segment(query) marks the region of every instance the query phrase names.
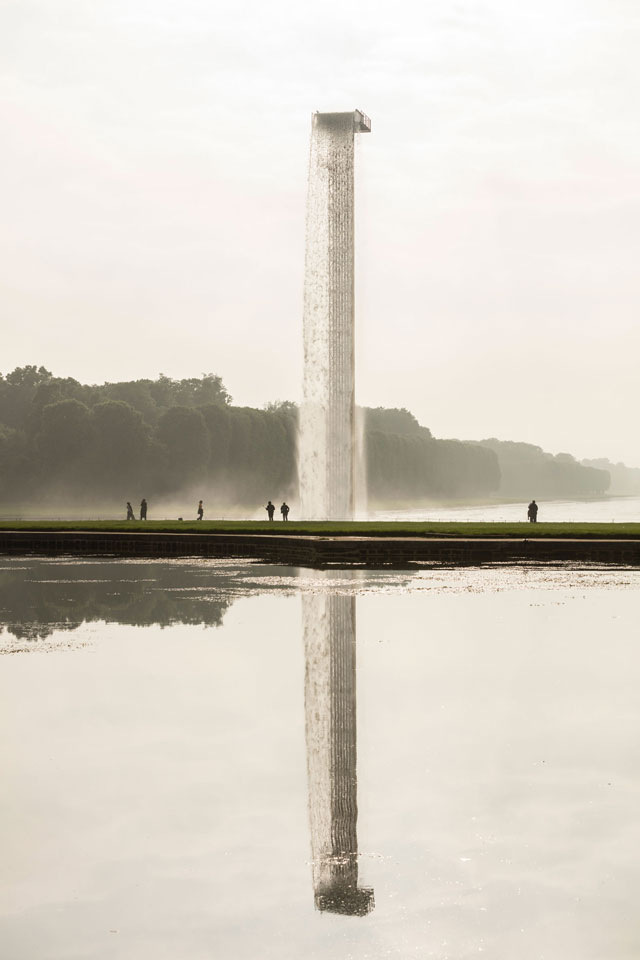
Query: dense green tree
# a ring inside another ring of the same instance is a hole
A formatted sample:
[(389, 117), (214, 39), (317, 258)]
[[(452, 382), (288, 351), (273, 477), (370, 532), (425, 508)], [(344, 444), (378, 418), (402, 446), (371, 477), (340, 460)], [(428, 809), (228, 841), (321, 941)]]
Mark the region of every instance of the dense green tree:
[(158, 381), (149, 381), (149, 390), (156, 403), (159, 407), (186, 406), (194, 407), (214, 403), (228, 404), (231, 399), (224, 386), (220, 377), (210, 373), (203, 374), (201, 378), (190, 378), (177, 381), (160, 374)]
[(102, 400), (109, 400), (125, 402), (139, 413), (148, 425), (155, 426), (160, 412), (150, 392), (151, 381), (146, 380), (106, 383), (99, 388)]
[(24, 429), (32, 405), (33, 399), (39, 386), (51, 380), (52, 374), (42, 366), (29, 365), (24, 367), (19, 367), (4, 376), (0, 375), (0, 422), (10, 427)]
[(63, 400), (76, 400), (90, 407), (92, 400), (92, 388), (81, 384), (73, 378), (56, 378), (52, 377), (38, 384), (31, 402), (31, 407), (25, 422), (25, 428), (28, 434), (34, 436), (41, 430), (43, 410), (47, 407)]
[(0, 501), (15, 502), (22, 500), (30, 494), (33, 488), (36, 476), (35, 464), (29, 452), (27, 438), (24, 432), (0, 424)]
[(115, 483), (118, 489), (124, 492), (128, 483), (137, 479), (140, 475), (146, 456), (150, 432), (139, 412), (123, 401), (107, 400), (95, 405), (92, 411), (93, 431), (93, 462), (95, 470), (95, 479), (101, 487), (111, 489)]
[(36, 438), (37, 447), (43, 459), (45, 466), (60, 469), (64, 468), (65, 473), (72, 469), (85, 457), (92, 438), (92, 424), (90, 411), (86, 404), (74, 399), (66, 399), (45, 406), (42, 411), (40, 431)]
[(227, 467), (229, 460), (229, 451), (232, 428), (231, 420), (232, 416), (230, 408), (224, 405), (216, 404), (208, 404), (199, 408), (209, 436), (210, 446), (209, 476), (217, 479), (223, 474)]
[(427, 439), (431, 438), (431, 432), (427, 427), (421, 426), (413, 414), (403, 408), (379, 408), (363, 408), (365, 428), (366, 431), (374, 431), (401, 436), (420, 436)]
[(204, 479), (210, 456), (210, 439), (203, 416), (199, 410), (183, 406), (173, 406), (163, 413), (159, 419), (156, 435), (158, 442), (165, 448), (167, 455), (167, 477), (178, 488), (184, 484), (194, 482), (200, 482)]

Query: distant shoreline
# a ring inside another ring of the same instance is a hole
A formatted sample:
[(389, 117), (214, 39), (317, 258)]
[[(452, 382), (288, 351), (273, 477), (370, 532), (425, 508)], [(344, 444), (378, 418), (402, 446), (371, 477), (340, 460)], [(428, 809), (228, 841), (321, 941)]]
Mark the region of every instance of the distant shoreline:
[[(524, 497), (487, 497), (483, 498), (444, 499), (440, 500), (417, 500), (409, 504), (405, 501), (399, 502), (369, 503), (369, 512), (409, 511), (451, 508), (498, 507), (502, 505), (527, 504), (529, 499)], [(639, 494), (620, 494), (585, 496), (569, 496), (540, 499), (539, 504), (570, 503), (601, 503), (617, 501), (638, 499)]]

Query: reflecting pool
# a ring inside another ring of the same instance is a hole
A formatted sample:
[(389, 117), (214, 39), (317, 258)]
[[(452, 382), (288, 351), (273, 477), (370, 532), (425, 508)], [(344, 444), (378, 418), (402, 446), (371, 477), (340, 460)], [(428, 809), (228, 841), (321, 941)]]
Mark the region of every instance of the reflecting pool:
[(31, 558), (0, 558), (0, 691), (2, 739), (0, 955), (15, 960), (167, 960), (431, 957), (634, 959), (640, 955), (635, 906), (640, 886), (640, 749), (639, 570), (562, 566), (425, 568), (408, 571), (314, 571), (237, 562), (87, 560)]
[[(538, 500), (539, 508), (538, 520), (542, 522), (605, 523), (640, 523), (640, 496), (621, 496), (582, 500)], [(371, 519), (403, 521), (496, 522), (527, 522), (527, 505), (525, 501), (471, 505), (434, 506), (415, 509), (377, 510), (372, 512)]]

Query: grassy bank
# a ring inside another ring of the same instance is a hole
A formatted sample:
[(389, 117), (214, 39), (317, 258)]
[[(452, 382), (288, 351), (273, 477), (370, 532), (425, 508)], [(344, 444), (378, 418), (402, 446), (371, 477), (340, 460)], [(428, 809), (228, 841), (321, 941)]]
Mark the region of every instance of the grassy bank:
[(640, 539), (640, 523), (550, 523), (464, 522), (375, 521), (371, 522), (290, 522), (285, 524), (281, 521), (198, 521), (180, 522), (172, 520), (134, 521), (6, 521), (0, 521), (0, 530), (27, 531), (91, 531), (201, 534), (232, 533), (239, 534), (327, 536), (334, 537), (459, 537), (466, 538), (485, 537), (550, 538), (623, 539)]

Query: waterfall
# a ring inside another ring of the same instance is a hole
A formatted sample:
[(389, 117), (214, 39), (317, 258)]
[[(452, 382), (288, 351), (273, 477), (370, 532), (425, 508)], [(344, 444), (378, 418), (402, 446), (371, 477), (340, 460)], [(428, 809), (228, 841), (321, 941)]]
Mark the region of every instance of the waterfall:
[(298, 453), (300, 485), (301, 516), (306, 519), (353, 519), (355, 510), (355, 461), (354, 248), (354, 133), (370, 131), (370, 122), (361, 112), (317, 113), (313, 115), (308, 186), (303, 326), (304, 330), (304, 381)]

